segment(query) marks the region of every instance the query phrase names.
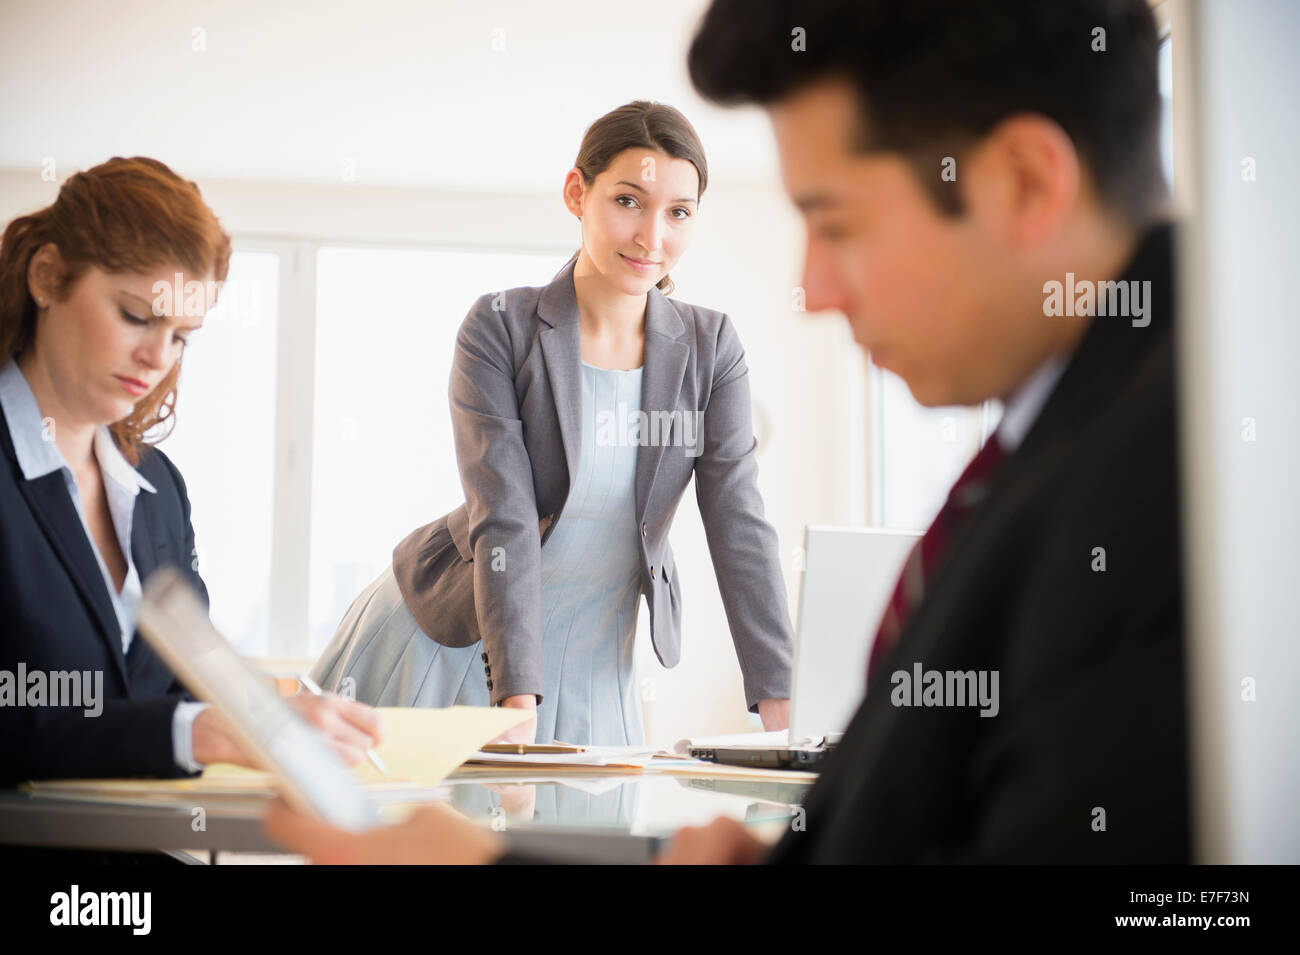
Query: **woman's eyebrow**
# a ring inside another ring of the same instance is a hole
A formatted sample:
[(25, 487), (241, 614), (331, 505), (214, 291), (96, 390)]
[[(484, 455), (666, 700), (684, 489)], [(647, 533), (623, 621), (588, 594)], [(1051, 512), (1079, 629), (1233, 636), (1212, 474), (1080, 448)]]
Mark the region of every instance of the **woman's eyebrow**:
[[(648, 191), (638, 184), (624, 180), (620, 180), (615, 184), (628, 186), (648, 195)], [(669, 201), (676, 202), (686, 202), (697, 203), (698, 199), (688, 198), (678, 198)]]
[(121, 293), (127, 298), (133, 300), (145, 308), (151, 316), (158, 317), (155, 313), (152, 300), (126, 289), (120, 289)]
[[(133, 299), (149, 308), (151, 314), (153, 314), (153, 305), (152, 301), (138, 294), (122, 288), (122, 293), (127, 297)], [(202, 326), (202, 322), (196, 325), (180, 326), (191, 331), (198, 331)], [(156, 318), (162, 318), (165, 320), (175, 321), (176, 319), (165, 316), (161, 316), (155, 315)]]

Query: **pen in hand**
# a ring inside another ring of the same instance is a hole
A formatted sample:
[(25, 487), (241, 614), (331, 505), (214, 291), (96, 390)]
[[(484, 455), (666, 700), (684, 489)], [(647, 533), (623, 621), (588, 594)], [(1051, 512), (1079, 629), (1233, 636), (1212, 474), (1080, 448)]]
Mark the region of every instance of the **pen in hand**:
[[(297, 677), (302, 687), (315, 696), (324, 696), (324, 691), (307, 675), (303, 674)], [(388, 776), (388, 770), (373, 748), (367, 748), (366, 756), (370, 763), (383, 775)]]

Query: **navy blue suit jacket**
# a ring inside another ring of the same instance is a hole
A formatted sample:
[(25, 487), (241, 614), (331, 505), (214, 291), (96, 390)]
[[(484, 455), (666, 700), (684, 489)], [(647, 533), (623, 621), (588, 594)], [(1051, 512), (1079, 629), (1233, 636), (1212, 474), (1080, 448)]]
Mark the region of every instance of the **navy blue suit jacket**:
[[(171, 724), (177, 703), (191, 698), (137, 631), (125, 656), (111, 599), (88, 538), (60, 471), (28, 482), (21, 472), (4, 415), (0, 415), (0, 668), (17, 677), (20, 662), (27, 671), (102, 671), (102, 712), (91, 718), (83, 707), (0, 705), (0, 784), (10, 785), (26, 779), (141, 775), (171, 777), (189, 775), (174, 762)], [(159, 449), (145, 449), (137, 469), (157, 492), (142, 491), (136, 500), (131, 539), (132, 556), (142, 582), (161, 563), (177, 565), (207, 601), (206, 587), (191, 566), (194, 538), (185, 484), (174, 464)]]

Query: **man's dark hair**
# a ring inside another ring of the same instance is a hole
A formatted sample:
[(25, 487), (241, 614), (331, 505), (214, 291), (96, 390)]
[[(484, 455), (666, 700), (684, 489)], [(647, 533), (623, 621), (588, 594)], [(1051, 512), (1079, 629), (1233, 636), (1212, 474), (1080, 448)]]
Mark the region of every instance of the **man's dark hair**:
[(1104, 205), (1129, 223), (1142, 224), (1155, 214), (1167, 196), (1159, 149), (1158, 35), (1147, 0), (814, 0), (802, 4), (775, 0), (713, 0), (690, 47), (688, 62), (691, 79), (702, 96), (724, 105), (771, 104), (815, 81), (843, 77), (858, 94), (859, 120), (849, 146), (859, 152), (897, 152), (909, 160), (941, 210), (951, 214), (962, 210), (958, 184), (940, 178), (942, 157), (954, 156), (1012, 114), (1031, 112), (1051, 118), (1068, 133)]

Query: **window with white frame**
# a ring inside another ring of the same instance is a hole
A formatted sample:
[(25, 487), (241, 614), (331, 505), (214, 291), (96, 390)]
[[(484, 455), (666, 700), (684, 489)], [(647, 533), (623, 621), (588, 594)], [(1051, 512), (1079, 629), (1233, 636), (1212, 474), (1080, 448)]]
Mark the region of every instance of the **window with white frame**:
[(310, 654), (321, 652), (353, 600), (390, 562), (394, 545), (409, 532), (458, 506), (464, 499), (452, 437), (447, 393), (457, 331), (473, 302), (485, 292), (526, 285), (545, 285), (568, 259), (565, 254), (330, 246), (319, 249), (316, 266), (315, 393), (312, 446), (310, 608)]
[(182, 362), (174, 429), (159, 446), (174, 461), (187, 485), (198, 554), (184, 557), (195, 561), (209, 591), (213, 624), (244, 654), (259, 655), (267, 652), (271, 567), (280, 256), (270, 252), (234, 252), (227, 279), (215, 307), (206, 315), (202, 329), (190, 336)]
[(486, 291), (547, 283), (568, 258), (567, 253), (330, 246), (304, 241), (238, 243), (221, 297), (185, 351), (175, 428), (161, 445), (187, 481), (200, 570), (210, 593), (212, 622), (241, 652), (249, 656), (306, 658), (320, 652), (352, 600), (387, 564), (399, 538), (458, 505), (464, 499), (451, 437), (447, 390), (456, 333), (471, 303)]

